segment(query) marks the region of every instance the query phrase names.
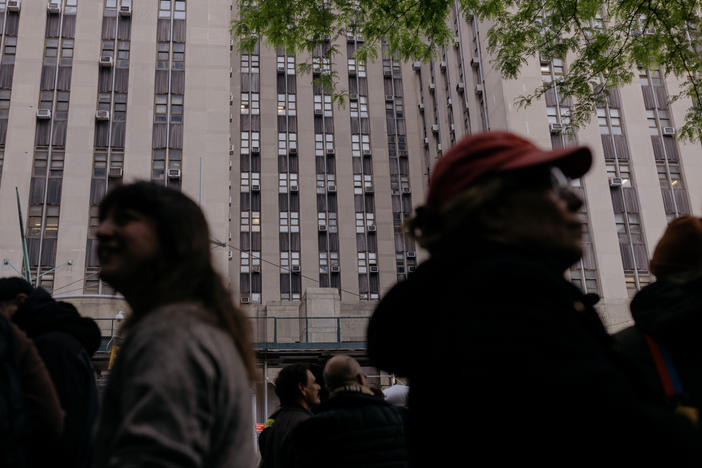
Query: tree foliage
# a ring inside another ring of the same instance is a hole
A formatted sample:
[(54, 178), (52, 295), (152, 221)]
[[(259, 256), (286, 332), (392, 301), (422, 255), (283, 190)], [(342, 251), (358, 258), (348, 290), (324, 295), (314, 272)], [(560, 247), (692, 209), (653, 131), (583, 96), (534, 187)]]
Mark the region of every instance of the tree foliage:
[[(345, 38), (347, 33), (362, 35), (365, 41), (356, 54), (357, 60), (374, 61), (383, 42), (391, 54), (401, 60), (427, 60), (442, 46), (452, 41), (454, 36), (450, 21), (452, 10), (468, 19), (475, 18), (491, 25), (487, 37), (487, 47), (493, 57), (492, 65), (506, 78), (515, 79), (530, 58), (558, 57), (567, 59), (566, 73), (558, 84), (560, 96), (572, 98), (571, 125), (577, 128), (588, 122), (609, 89), (631, 82), (637, 74), (637, 68), (658, 68), (666, 75), (674, 75), (681, 80), (682, 86), (678, 93), (671, 96), (671, 100), (689, 99), (686, 118), (678, 130), (679, 137), (702, 141), (702, 31), (701, 0), (384, 0), (239, 0), (239, 15), (231, 28), (243, 49), (249, 49), (260, 38), (270, 45), (283, 47), (291, 54), (312, 53), (329, 39)], [(546, 83), (520, 98), (520, 104), (527, 105), (545, 93), (552, 84)], [(337, 75), (331, 70), (319, 79), (338, 90)], [(332, 46), (326, 52), (331, 62), (339, 51)]]

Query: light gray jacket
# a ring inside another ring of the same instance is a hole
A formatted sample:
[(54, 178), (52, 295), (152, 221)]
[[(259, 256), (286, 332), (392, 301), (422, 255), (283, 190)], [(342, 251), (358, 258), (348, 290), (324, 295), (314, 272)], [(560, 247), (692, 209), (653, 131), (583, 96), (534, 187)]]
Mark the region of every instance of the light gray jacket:
[(94, 464), (95, 468), (164, 467), (248, 468), (256, 465), (249, 386), (244, 364), (230, 336), (201, 318), (204, 312), (200, 306), (193, 304), (175, 304), (153, 310), (130, 329), (113, 368), (104, 394), (101, 413), (96, 429)]

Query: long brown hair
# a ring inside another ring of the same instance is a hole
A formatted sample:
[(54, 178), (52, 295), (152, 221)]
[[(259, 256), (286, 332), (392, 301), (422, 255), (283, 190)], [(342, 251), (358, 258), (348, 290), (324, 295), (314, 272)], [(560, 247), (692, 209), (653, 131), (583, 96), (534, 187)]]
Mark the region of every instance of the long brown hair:
[(234, 306), (230, 292), (212, 265), (210, 235), (208, 226), (203, 213), (195, 202), (179, 191), (149, 182), (139, 182), (119, 186), (107, 194), (100, 204), (99, 216), (102, 221), (112, 212), (131, 210), (141, 214), (154, 223), (161, 253), (153, 268), (146, 272), (142, 287), (145, 300), (143, 310), (134, 310), (125, 326), (130, 328), (152, 308), (174, 302), (195, 301), (201, 303), (213, 317), (213, 322), (229, 334), (241, 356), (251, 381), (255, 379), (255, 360), (248, 320), (240, 309)]

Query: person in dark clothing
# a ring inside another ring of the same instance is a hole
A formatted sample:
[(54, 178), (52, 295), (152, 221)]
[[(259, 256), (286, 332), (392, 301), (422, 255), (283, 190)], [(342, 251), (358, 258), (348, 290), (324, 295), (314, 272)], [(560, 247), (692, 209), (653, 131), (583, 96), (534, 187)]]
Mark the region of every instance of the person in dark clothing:
[(650, 263), (651, 272), (656, 275), (657, 281), (643, 288), (635, 295), (630, 306), (635, 325), (621, 331), (614, 336), (620, 350), (637, 363), (644, 380), (643, 385), (652, 397), (697, 421), (702, 407), (702, 342), (699, 335), (702, 330), (702, 218), (684, 215), (672, 221), (657, 245)]
[[(661, 407), (643, 402), (629, 379), (625, 362), (613, 349), (612, 342), (588, 297), (564, 278), (564, 271), (582, 255), (581, 223), (578, 211), (582, 204), (568, 179), (582, 176), (592, 164), (589, 149), (582, 147), (545, 151), (524, 139), (508, 132), (492, 132), (465, 137), (437, 162), (432, 172), (426, 202), (409, 225), (418, 242), (430, 252), (430, 258), (388, 292), (374, 312), (368, 327), (368, 355), (376, 367), (409, 378), (408, 443), (411, 467), (453, 466), (456, 462), (481, 466), (606, 466), (661, 463), (670, 466), (699, 465), (700, 434), (690, 422)], [(437, 386), (454, 388), (438, 398)]]
[(37, 452), (32, 455), (38, 465), (54, 465), (81, 468), (90, 467), (91, 442), (92, 430), (98, 411), (98, 395), (91, 358), (100, 345), (100, 329), (92, 318), (81, 317), (74, 305), (65, 302), (55, 301), (46, 290), (37, 288), (21, 303), (12, 318), (13, 322), (33, 340), (42, 359), (48, 370), (62, 406), (66, 414), (63, 435), (51, 449)]
[[(33, 341), (11, 321), (21, 302), (25, 300), (31, 292), (31, 285), (21, 278), (2, 278), (0, 282), (0, 317), (3, 331), (0, 337), (0, 355), (2, 359), (0, 373), (0, 413), (0, 460), (4, 465), (29, 468), (43, 465), (36, 454), (47, 453), (61, 437), (64, 429), (64, 412), (48, 371)], [(16, 400), (18, 392), (21, 400)]]
[(368, 386), (360, 365), (355, 359), (344, 355), (337, 355), (328, 361), (324, 370), (324, 380), (330, 394), (329, 399), (321, 405), (316, 415), (300, 423), (292, 432), (288, 440), (285, 452), (291, 454), (285, 465), (294, 468), (320, 468), (324, 467), (345, 468), (399, 468), (407, 466), (407, 452), (405, 442), (403, 410), (392, 405), (376, 395)]
[(281, 370), (275, 381), (275, 392), (279, 399), (281, 407), (269, 417), (258, 439), (261, 458), (260, 468), (279, 468), (284, 466), (290, 455), (284, 452), (287, 440), (292, 430), (299, 424), (312, 416), (312, 409), (320, 403), (319, 395), (320, 385), (316, 383), (316, 378), (306, 365), (300, 364), (293, 364), (285, 367)]

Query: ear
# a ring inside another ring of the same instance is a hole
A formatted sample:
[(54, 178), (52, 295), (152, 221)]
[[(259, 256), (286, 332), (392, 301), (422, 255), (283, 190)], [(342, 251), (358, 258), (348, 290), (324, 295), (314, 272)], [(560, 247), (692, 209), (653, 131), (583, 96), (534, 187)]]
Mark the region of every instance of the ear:
[(29, 296), (25, 293), (18, 293), (16, 297), (16, 301), (19, 305), (20, 304), (26, 301), (28, 297)]
[(366, 379), (363, 373), (359, 373), (357, 376), (357, 380), (361, 386), (366, 386)]

